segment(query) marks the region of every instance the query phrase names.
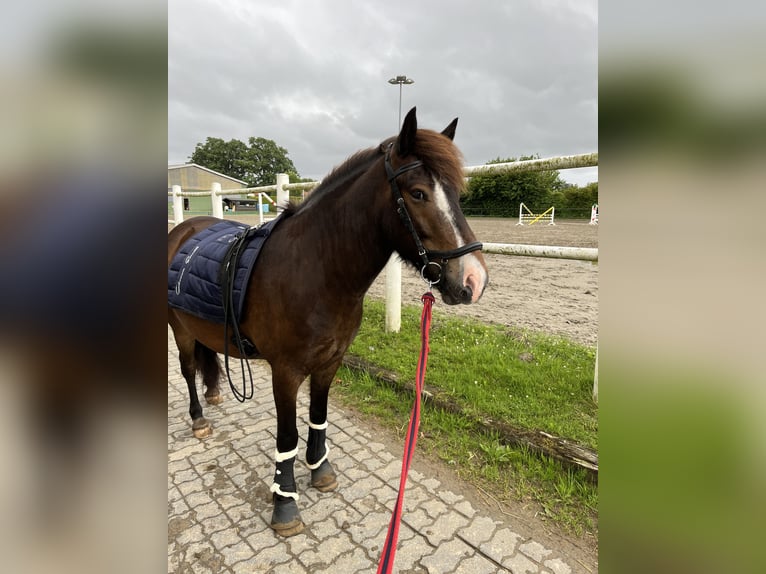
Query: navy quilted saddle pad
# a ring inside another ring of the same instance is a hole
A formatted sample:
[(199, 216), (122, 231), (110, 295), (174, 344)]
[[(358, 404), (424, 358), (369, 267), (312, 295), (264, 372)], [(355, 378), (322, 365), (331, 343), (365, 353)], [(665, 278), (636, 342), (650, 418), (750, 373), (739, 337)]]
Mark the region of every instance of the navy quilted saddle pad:
[(248, 235), (247, 242), (240, 251), (240, 256), (236, 263), (232, 293), (232, 303), (237, 321), (241, 319), (247, 285), (258, 256), (263, 245), (280, 218), (277, 218), (255, 229), (239, 222), (225, 221), (217, 223), (193, 236), (184, 243), (171, 261), (168, 273), (168, 301), (170, 306), (215, 323), (224, 323), (224, 314), (223, 291), (221, 285), (222, 265), (229, 251), (244, 234)]

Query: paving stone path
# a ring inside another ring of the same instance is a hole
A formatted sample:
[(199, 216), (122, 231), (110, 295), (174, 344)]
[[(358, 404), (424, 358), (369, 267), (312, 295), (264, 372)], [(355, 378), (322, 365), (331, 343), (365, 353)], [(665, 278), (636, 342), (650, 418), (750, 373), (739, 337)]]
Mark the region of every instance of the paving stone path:
[[(301, 440), (295, 470), (301, 512), (306, 528), (303, 533), (288, 539), (280, 538), (270, 529), (271, 495), (268, 488), (273, 478), (276, 421), (268, 363), (252, 361), (256, 398), (241, 404), (222, 386), (225, 400), (221, 406), (202, 405), (213, 426), (213, 435), (203, 440), (192, 437), (185, 383), (180, 373), (172, 336), (169, 330), (168, 386), (168, 573), (375, 573), (397, 492), (401, 460), (331, 405), (328, 413), (330, 458), (338, 474), (339, 488), (334, 492), (321, 494), (308, 486), (309, 471), (303, 462), (308, 415), (308, 397), (303, 388), (299, 394), (298, 413)], [(545, 574), (575, 574), (589, 572), (559, 552), (513, 531), (513, 526), (480, 514), (464, 497), (443, 488), (439, 481), (412, 470), (409, 475), (394, 571), (400, 573)]]

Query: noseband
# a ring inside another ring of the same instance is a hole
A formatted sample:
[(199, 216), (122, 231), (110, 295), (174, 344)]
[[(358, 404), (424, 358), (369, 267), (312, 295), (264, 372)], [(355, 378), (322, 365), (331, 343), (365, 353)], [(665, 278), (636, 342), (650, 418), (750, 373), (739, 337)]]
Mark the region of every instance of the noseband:
[[(482, 243), (477, 241), (448, 251), (432, 251), (425, 248), (416, 230), (396, 181), (399, 176), (408, 171), (422, 166), (423, 162), (418, 160), (400, 167), (394, 172), (390, 160), (391, 145), (386, 152), (384, 163), (388, 179), (397, 208), (397, 212), (400, 218), (413, 237), (418, 253), (423, 265), (420, 270), (421, 276), (428, 282), (434, 284), (440, 282), (442, 265), (447, 263), (451, 259), (455, 259), (474, 251), (483, 249)], [(428, 281), (423, 274), (430, 264), (438, 268), (439, 275), (436, 281)], [(437, 258), (440, 262), (430, 260)]]

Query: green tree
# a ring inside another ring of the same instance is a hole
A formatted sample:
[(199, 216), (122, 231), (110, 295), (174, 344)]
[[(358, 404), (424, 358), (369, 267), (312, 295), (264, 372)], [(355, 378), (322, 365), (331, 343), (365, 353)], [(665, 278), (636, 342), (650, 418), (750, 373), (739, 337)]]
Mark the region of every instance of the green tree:
[(562, 195), (562, 200), (556, 204), (557, 208), (557, 214), (561, 213), (561, 217), (572, 217), (576, 218), (589, 217), (591, 213), (591, 208), (593, 204), (598, 204), (598, 182), (592, 182), (583, 187), (572, 186), (565, 189)]
[[(462, 201), (463, 209), (469, 214), (473, 212), (486, 215), (511, 216), (518, 214), (519, 205), (522, 201), (531, 210), (544, 210), (555, 204), (553, 199), (566, 188), (566, 183), (560, 179), (558, 170), (514, 173), (508, 172), (492, 172), (471, 177), (468, 184), (468, 192)], [(540, 156), (522, 156), (518, 158), (495, 159), (487, 163), (492, 164), (538, 159)]]
[(257, 186), (273, 184), (276, 180), (276, 173), (287, 173), (292, 181), (300, 178), (292, 161), (288, 156), (288, 151), (271, 140), (259, 137), (250, 137), (247, 144), (239, 140), (233, 139), (227, 142), (222, 139), (208, 137), (204, 143), (198, 143), (189, 159), (194, 163), (247, 182), (248, 186)]

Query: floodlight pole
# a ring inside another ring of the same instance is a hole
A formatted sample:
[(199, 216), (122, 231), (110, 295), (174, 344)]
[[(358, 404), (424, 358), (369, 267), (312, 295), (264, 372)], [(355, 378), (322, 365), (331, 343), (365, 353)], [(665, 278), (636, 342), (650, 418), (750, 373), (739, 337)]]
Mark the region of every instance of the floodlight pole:
[[(401, 262), (397, 253), (393, 253), (386, 266), (386, 297), (385, 320), (385, 332), (399, 332), (401, 325)], [(402, 86), (414, 83), (413, 79), (409, 78), (405, 75), (399, 75), (387, 81), (393, 85), (399, 85), (399, 111), (397, 129), (397, 134), (401, 126), (401, 122)]]
[(402, 87), (404, 85), (409, 85), (415, 82), (413, 79), (409, 78), (405, 75), (399, 75), (395, 77), (388, 80), (388, 83), (395, 85), (399, 84), (399, 110), (397, 130), (401, 127), (401, 119)]

